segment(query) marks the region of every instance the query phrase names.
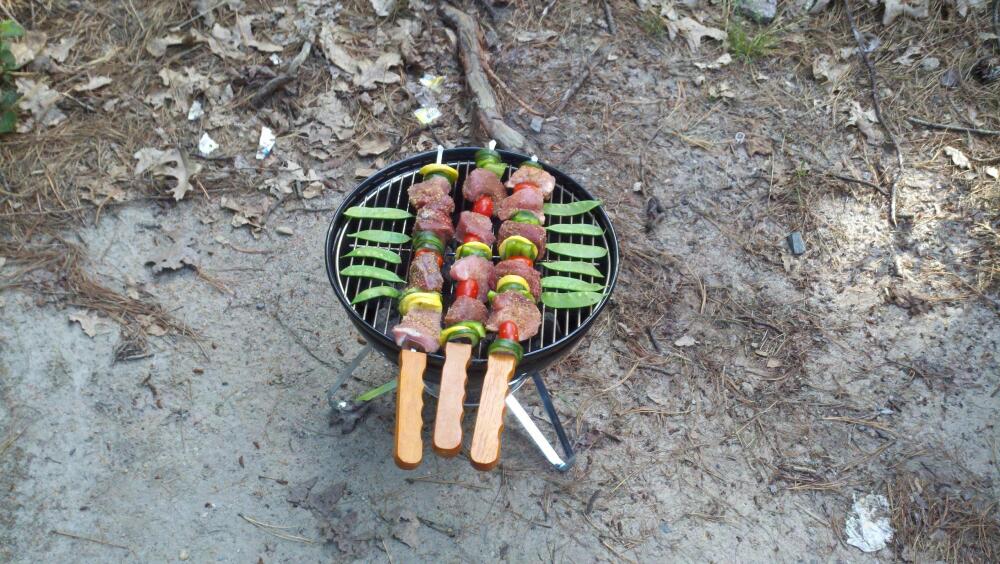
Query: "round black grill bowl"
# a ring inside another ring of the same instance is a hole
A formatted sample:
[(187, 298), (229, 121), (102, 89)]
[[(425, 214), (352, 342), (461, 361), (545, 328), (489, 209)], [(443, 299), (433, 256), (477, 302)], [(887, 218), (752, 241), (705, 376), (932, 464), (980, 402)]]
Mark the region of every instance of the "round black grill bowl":
[[(346, 217), (343, 212), (351, 206), (408, 207), (406, 189), (413, 183), (420, 181), (418, 170), (425, 165), (436, 161), (437, 151), (428, 151), (389, 165), (363, 181), (345, 198), (330, 224), (325, 243), (325, 258), (328, 276), (338, 300), (347, 311), (351, 321), (375, 348), (393, 362), (398, 362), (399, 348), (388, 333), (399, 320), (395, 299), (381, 298), (351, 306), (351, 298), (360, 291), (383, 282), (339, 276), (340, 270), (350, 264), (371, 264), (394, 270), (401, 278), (406, 279), (411, 253), (408, 245), (379, 245), (396, 251), (404, 259), (400, 265), (389, 265), (372, 259), (342, 258), (357, 242), (346, 235), (362, 229), (382, 229), (412, 234), (412, 220), (400, 221), (359, 220)], [(548, 233), (549, 242), (571, 242), (605, 246), (609, 252), (603, 258), (590, 261), (603, 273), (606, 286), (604, 299), (594, 307), (575, 310), (550, 310), (542, 306), (543, 324), (539, 334), (524, 343), (525, 355), (511, 384), (512, 391), (531, 373), (543, 370), (569, 351), (585, 335), (608, 302), (617, 281), (619, 266), (619, 249), (615, 232), (606, 213), (599, 207), (584, 214), (566, 217), (547, 217), (547, 225), (557, 222), (596, 224), (604, 230), (604, 237), (585, 237)], [(462, 147), (443, 151), (443, 162), (459, 169), (460, 175), (452, 194), (456, 202), (455, 223), (460, 212), (472, 206), (462, 198), (461, 187), (467, 172), (475, 167), (474, 156), (479, 147)], [(542, 162), (543, 167), (555, 177), (557, 185), (551, 201), (559, 203), (595, 198), (574, 180), (559, 170)], [(475, 351), (468, 370), (467, 400), (471, 405), (477, 402), (486, 368), (488, 338)], [(440, 370), (444, 361), (443, 350), (429, 355), (425, 382), (434, 386), (440, 383)], [(507, 151), (500, 151), (505, 162), (515, 168), (530, 157)], [(453, 286), (445, 270), (445, 286), (442, 292), (446, 307), (452, 302)], [(450, 242), (445, 268), (452, 262), (455, 243)], [(542, 262), (556, 258), (547, 252)], [(584, 276), (587, 281), (600, 281)]]

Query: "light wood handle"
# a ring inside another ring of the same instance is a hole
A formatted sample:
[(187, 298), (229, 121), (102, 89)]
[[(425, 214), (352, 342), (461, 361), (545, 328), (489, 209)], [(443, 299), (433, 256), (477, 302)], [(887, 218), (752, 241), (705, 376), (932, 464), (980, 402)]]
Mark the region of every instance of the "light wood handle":
[(463, 405), (466, 394), (467, 369), (472, 353), (472, 345), (463, 343), (448, 342), (445, 349), (445, 361), (442, 371), (441, 382), (433, 438), (433, 448), (440, 455), (448, 458), (453, 457), (460, 452), (462, 444), (462, 427)]
[(397, 391), (397, 404), (394, 457), (396, 465), (403, 469), (413, 469), (421, 464), (423, 448), (422, 441), (423, 376), (426, 366), (426, 353), (402, 349), (399, 364), (400, 368)]
[(493, 469), (499, 461), (505, 402), (509, 382), (517, 365), (516, 359), (513, 355), (501, 354), (491, 354), (488, 360), (488, 366), (483, 385), (471, 448), (471, 463), (477, 470), (486, 471)]

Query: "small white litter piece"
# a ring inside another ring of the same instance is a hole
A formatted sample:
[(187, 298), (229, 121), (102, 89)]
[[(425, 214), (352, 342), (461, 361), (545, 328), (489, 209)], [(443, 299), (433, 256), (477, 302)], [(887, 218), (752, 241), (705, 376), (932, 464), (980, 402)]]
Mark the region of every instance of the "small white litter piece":
[(192, 102), (187, 115), (187, 119), (190, 121), (194, 121), (202, 117), (205, 113), (201, 102), (197, 100)]
[(256, 160), (263, 160), (269, 156), (275, 144), (276, 138), (273, 131), (269, 127), (263, 126), (261, 132), (256, 155)]
[(423, 107), (414, 111), (414, 114), (418, 121), (423, 125), (427, 125), (433, 122), (442, 115), (440, 111), (437, 107)]
[(203, 134), (199, 141), (198, 147), (200, 154), (207, 157), (219, 147), (218, 143), (213, 140), (207, 133), (203, 133)]
[(876, 494), (868, 494), (860, 498), (855, 495), (851, 514), (847, 518), (845, 526), (847, 544), (854, 546), (867, 553), (878, 551), (886, 547), (887, 543), (892, 540), (894, 532), (890, 522), (888, 501), (885, 496)]

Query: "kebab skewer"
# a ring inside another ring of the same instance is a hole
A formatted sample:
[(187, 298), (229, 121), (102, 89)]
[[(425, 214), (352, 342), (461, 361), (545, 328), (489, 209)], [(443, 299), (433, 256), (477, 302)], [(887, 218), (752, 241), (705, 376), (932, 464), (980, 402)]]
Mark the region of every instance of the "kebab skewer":
[[(499, 180), (507, 166), (489, 159), (488, 166), (472, 169), (462, 186), (462, 194), (466, 201), (473, 202), (471, 211), (463, 211), (459, 216), (455, 239), (459, 243), (449, 275), (455, 282), (455, 299), (445, 316), (445, 329), (441, 333), (441, 341), (445, 348), (445, 362), (441, 372), (441, 387), (438, 397), (437, 415), (434, 424), (434, 450), (439, 454), (449, 458), (458, 454), (462, 447), (462, 420), (466, 378), (472, 351), (486, 335), (485, 323), (489, 314), (485, 303), (494, 283), (493, 268), (493, 212), (495, 205), (508, 194)], [(496, 142), (491, 142), (488, 150), (492, 153)]]
[(438, 351), (442, 309), (441, 291), (443, 284), (441, 270), (444, 260), (444, 242), (451, 239), (453, 232), (451, 218), (455, 205), (450, 193), (458, 175), (457, 170), (442, 163), (443, 147), (438, 146), (437, 162), (419, 169), (424, 181), (410, 186), (408, 193), (410, 203), (417, 211), (412, 241), (413, 253), (408, 273), (408, 286), (401, 296), (399, 302), (400, 323), (393, 327), (392, 334), (400, 352), (394, 456), (397, 466), (404, 469), (415, 469), (422, 461), (423, 447), (422, 438), (423, 376), (426, 366), (426, 354)]
[(549, 199), (555, 186), (555, 179), (534, 160), (523, 163), (511, 176), (507, 184), (514, 192), (497, 204), (496, 214), (503, 221), (498, 234), (498, 254), (501, 260), (495, 267), (495, 291), (490, 294), (491, 311), (485, 327), (498, 335), (489, 348), (488, 367), (484, 382), (471, 448), (471, 462), (478, 470), (491, 470), (499, 460), (505, 401), (510, 380), (523, 355), (523, 347), (520, 342), (529, 340), (537, 334), (542, 320), (537, 303), (541, 292), (540, 274), (534, 267), (534, 262), (544, 254), (546, 237), (542, 208), (544, 200)]

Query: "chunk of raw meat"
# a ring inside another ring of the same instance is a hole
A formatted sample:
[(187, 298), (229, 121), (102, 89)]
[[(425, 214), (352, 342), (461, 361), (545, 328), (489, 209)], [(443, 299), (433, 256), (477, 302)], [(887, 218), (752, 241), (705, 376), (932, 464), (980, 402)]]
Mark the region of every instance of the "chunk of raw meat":
[(408, 311), (399, 324), (392, 328), (393, 339), (400, 348), (405, 349), (413, 348), (428, 353), (432, 353), (438, 350), (441, 325), (441, 312), (427, 308), (415, 307)]
[(426, 202), (420, 209), (421, 211), (426, 210), (430, 210), (439, 211), (450, 217), (455, 209), (455, 201), (448, 195), (441, 196)]
[(498, 331), (500, 324), (506, 321), (512, 321), (517, 327), (520, 340), (525, 341), (537, 334), (541, 321), (541, 315), (536, 304), (532, 301), (518, 292), (508, 291), (497, 295), (492, 302), (492, 310), (486, 324), (488, 331)]
[(506, 185), (507, 187), (512, 189), (516, 184), (524, 182), (529, 182), (538, 186), (544, 199), (549, 200), (555, 186), (555, 178), (547, 172), (541, 169), (530, 166), (520, 166), (510, 177)]
[(463, 211), (460, 215), (457, 227), (456, 239), (462, 241), (466, 235), (473, 235), (487, 245), (492, 247), (495, 240), (493, 232), (493, 224), (490, 218), (475, 212), (467, 211)]
[(443, 285), (443, 278), (438, 264), (436, 255), (432, 253), (423, 253), (413, 258), (410, 265), (407, 278), (409, 286), (418, 288), (424, 291), (436, 292), (440, 292)]
[(424, 208), (417, 212), (414, 229), (414, 233), (425, 231), (433, 232), (445, 245), (451, 239), (454, 232), (450, 215), (435, 209)]
[(470, 172), (463, 184), (463, 196), (468, 202), (473, 203), (481, 197), (485, 195), (489, 196), (495, 203), (504, 198), (507, 194), (503, 185), (495, 174), (485, 169), (477, 168)]
[(504, 276), (509, 275), (515, 275), (523, 277), (528, 283), (530, 291), (536, 301), (540, 298), (541, 289), (540, 276), (539, 272), (533, 268), (528, 266), (521, 261), (517, 260), (507, 260), (499, 262), (496, 266), (494, 271), (493, 286), (495, 287), (498, 280)]
[(546, 232), (545, 228), (539, 225), (528, 224), (511, 221), (506, 221), (501, 226), (498, 235), (498, 240), (501, 242), (512, 236), (520, 236), (525, 238), (535, 244), (538, 249), (538, 255), (535, 260), (541, 259), (544, 254), (546, 239)]
[(528, 188), (525, 188), (502, 200), (497, 206), (496, 214), (502, 220), (507, 220), (518, 211), (529, 211), (533, 213), (544, 223), (544, 216), (542, 212), (543, 199), (540, 191)]
[(445, 326), (449, 326), (462, 321), (476, 321), (485, 323), (488, 317), (488, 312), (486, 307), (483, 302), (466, 296), (458, 296), (448, 310), (444, 320)]
[(421, 209), (428, 203), (437, 199), (443, 196), (449, 196), (451, 191), (451, 187), (447, 180), (438, 176), (434, 176), (422, 182), (411, 185), (408, 190), (409, 203), (416, 209)]
[(486, 259), (474, 255), (462, 258), (454, 262), (451, 266), (449, 276), (457, 282), (470, 279), (475, 280), (478, 286), (478, 293), (477, 298), (481, 301), (485, 301), (489, 290), (495, 288), (496, 279), (494, 275), (495, 268), (492, 262)]

